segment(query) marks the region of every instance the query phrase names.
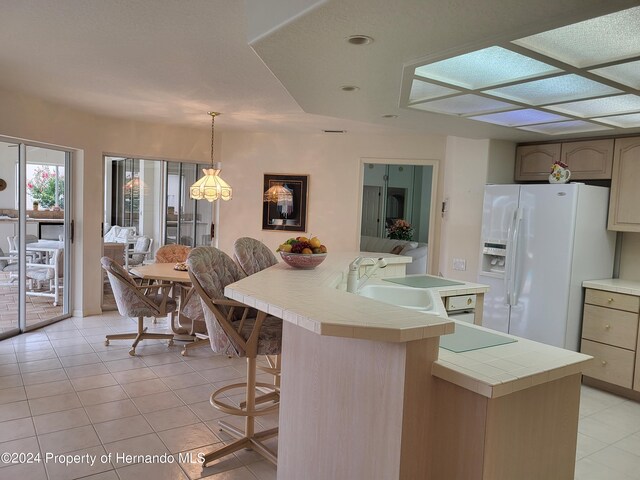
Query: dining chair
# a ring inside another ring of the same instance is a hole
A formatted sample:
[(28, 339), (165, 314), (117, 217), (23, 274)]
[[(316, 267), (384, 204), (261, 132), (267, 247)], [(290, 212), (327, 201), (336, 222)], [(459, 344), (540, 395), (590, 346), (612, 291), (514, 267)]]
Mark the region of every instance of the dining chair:
[[(251, 275), (278, 263), (278, 261), (273, 252), (263, 243), (256, 239), (249, 237), (241, 237), (236, 240), (233, 247), (234, 259), (246, 275)], [(261, 370), (274, 376), (274, 384), (279, 386), (280, 379), (281, 360), (279, 356), (266, 356), (267, 366), (259, 366), (260, 371)]]
[[(268, 448), (262, 441), (277, 435), (278, 429), (274, 428), (259, 432), (255, 432), (255, 417), (277, 412), (279, 405), (278, 387), (271, 384), (256, 381), (257, 355), (277, 355), (281, 352), (282, 330), (282, 320), (253, 309), (242, 303), (224, 297), (224, 287), (243, 278), (244, 275), (234, 261), (223, 252), (213, 247), (197, 247), (192, 250), (187, 259), (192, 285), (200, 296), (211, 347), (215, 353), (246, 358), (246, 383), (236, 383), (224, 386), (214, 391), (210, 397), (211, 404), (224, 413), (245, 417), (244, 431), (223, 421), (219, 421), (220, 428), (237, 440), (219, 449), (205, 455), (203, 465), (241, 449), (252, 449), (274, 464), (277, 464), (277, 454)], [(242, 389), (245, 393), (245, 400), (237, 407), (226, 402), (221, 397), (236, 389)], [(274, 395), (270, 396), (262, 395), (257, 401), (256, 396), (256, 388), (271, 389)], [(253, 312), (255, 316), (248, 316)]]
[(0, 285), (10, 285), (14, 283), (17, 278), (19, 269), (18, 258), (16, 255), (6, 255), (0, 247), (0, 272), (2, 276), (3, 283), (0, 283)]
[(138, 317), (138, 329), (136, 333), (114, 334), (106, 336), (105, 345), (109, 345), (110, 340), (135, 339), (129, 352), (130, 356), (134, 356), (136, 347), (141, 340), (148, 339), (169, 339), (168, 346), (173, 346), (173, 334), (155, 333), (147, 333), (147, 329), (144, 325), (144, 317), (160, 317), (168, 315), (176, 309), (176, 303), (169, 295), (171, 284), (163, 283), (151, 285), (138, 285), (124, 268), (108, 257), (101, 257), (102, 267), (107, 273), (115, 298), (119, 313), (126, 317)]
[[(185, 317), (190, 323), (188, 334), (194, 337), (194, 341), (184, 345), (180, 355), (186, 356), (190, 349), (197, 348), (207, 345), (208, 335), (204, 318), (204, 314), (199, 296), (192, 287), (180, 301), (184, 303), (180, 305), (179, 320)], [(156, 263), (180, 263), (185, 262), (190, 251), (191, 247), (179, 244), (170, 244), (160, 247), (156, 252), (155, 259)], [(188, 287), (180, 285), (181, 290)]]
[(144, 262), (151, 253), (153, 243), (153, 239), (152, 239), (147, 236), (143, 235), (136, 238), (132, 251), (127, 251), (128, 259), (127, 266), (131, 267), (143, 264)]
[(54, 298), (53, 306), (58, 306), (60, 298), (61, 281), (63, 277), (64, 269), (64, 249), (58, 249), (46, 257), (46, 263), (26, 263), (25, 277), (28, 279), (26, 295), (31, 296), (45, 296)]

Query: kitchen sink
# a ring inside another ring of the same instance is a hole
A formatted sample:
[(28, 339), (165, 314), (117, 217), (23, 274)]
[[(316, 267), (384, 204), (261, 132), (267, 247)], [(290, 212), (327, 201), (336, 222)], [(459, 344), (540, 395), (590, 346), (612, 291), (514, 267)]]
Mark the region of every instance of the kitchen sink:
[(437, 295), (433, 290), (395, 285), (372, 283), (374, 284), (367, 284), (360, 288), (358, 295), (373, 299), (382, 302), (420, 311), (428, 311), (431, 313), (437, 313), (438, 307), (437, 302), (440, 302), (433, 296)]

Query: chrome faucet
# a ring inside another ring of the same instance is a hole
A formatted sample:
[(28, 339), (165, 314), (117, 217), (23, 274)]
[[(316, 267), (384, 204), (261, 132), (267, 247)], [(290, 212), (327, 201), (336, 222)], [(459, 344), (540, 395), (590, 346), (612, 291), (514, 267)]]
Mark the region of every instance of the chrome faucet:
[[(347, 292), (353, 293), (357, 293), (362, 286), (378, 268), (383, 268), (387, 266), (387, 260), (381, 257), (377, 259), (358, 256), (349, 265), (349, 270), (347, 280)], [(360, 277), (359, 272), (361, 266), (372, 266), (368, 269)]]

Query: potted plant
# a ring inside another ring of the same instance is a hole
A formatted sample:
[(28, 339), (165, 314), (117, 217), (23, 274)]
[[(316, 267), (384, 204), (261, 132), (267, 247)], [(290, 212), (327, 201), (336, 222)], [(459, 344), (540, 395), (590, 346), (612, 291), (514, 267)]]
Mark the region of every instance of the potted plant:
[(32, 207), (33, 211), (38, 211), (39, 207), (39, 202), (37, 201), (33, 201)]

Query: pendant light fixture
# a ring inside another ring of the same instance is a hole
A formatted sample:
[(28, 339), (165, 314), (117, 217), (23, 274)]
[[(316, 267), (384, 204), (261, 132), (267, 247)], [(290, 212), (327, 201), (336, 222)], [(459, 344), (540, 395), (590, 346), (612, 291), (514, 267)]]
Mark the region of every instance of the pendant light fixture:
[(277, 204), (278, 208), (282, 213), (287, 215), (291, 213), (293, 209), (293, 194), (290, 189), (280, 183), (277, 183), (270, 187), (264, 194), (264, 202), (269, 202)]
[(221, 114), (216, 112), (207, 112), (212, 117), (211, 130), (211, 168), (202, 170), (204, 176), (194, 183), (190, 188), (190, 198), (197, 200), (205, 199), (211, 202), (220, 199), (227, 201), (232, 199), (232, 188), (219, 175), (220, 171), (219, 164), (214, 166), (214, 127), (215, 117)]

